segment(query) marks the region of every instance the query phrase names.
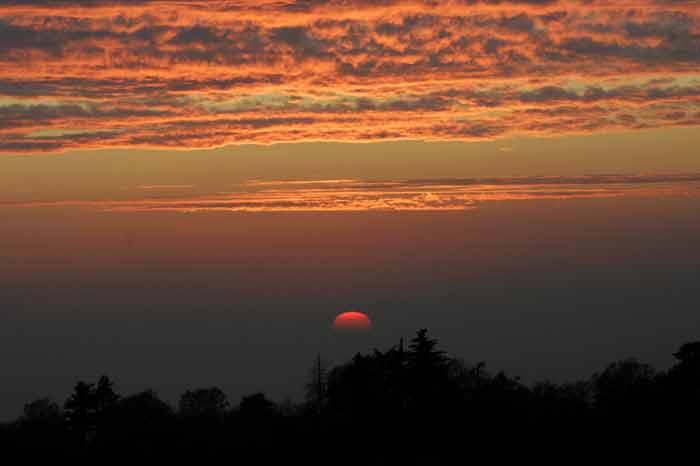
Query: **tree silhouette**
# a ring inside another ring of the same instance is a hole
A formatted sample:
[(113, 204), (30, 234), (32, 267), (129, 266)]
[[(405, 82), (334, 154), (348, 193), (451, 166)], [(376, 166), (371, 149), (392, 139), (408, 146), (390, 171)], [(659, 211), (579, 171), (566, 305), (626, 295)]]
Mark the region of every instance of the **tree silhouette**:
[[(18, 435), (11, 442), (14, 448), (21, 450), (27, 455), (22, 459), (26, 460), (28, 456), (34, 459), (50, 459), (54, 457), (63, 455), (73, 447), (66, 426), (64, 416), (58, 404), (48, 398), (40, 398), (24, 405), (23, 414), (16, 424), (14, 433)], [(8, 460), (7, 449), (3, 447), (3, 459)], [(2, 444), (2, 432), (0, 428), (0, 444)]]
[(276, 413), (276, 404), (270, 401), (263, 393), (259, 392), (254, 394), (243, 397), (239, 405), (238, 412), (241, 416), (247, 419), (268, 418)]
[(229, 402), (225, 393), (217, 387), (210, 388), (200, 389), (192, 391), (188, 390), (181, 397), (179, 403), (179, 413), (186, 417), (198, 417), (215, 418), (222, 419), (229, 407)]
[(310, 371), (310, 379), (305, 386), (305, 393), (308, 409), (316, 415), (320, 415), (326, 402), (328, 378), (328, 364), (322, 360), (321, 355), (318, 354)]
[(79, 381), (75, 386), (73, 392), (64, 404), (64, 408), (66, 412), (66, 417), (70, 425), (75, 431), (79, 433), (84, 442), (88, 440), (88, 435), (94, 426), (96, 407), (94, 392), (94, 385)]
[(678, 362), (669, 370), (666, 380), (666, 384), (667, 396), (673, 400), (671, 404), (680, 422), (688, 423), (700, 416), (700, 342), (691, 342), (682, 345), (673, 355)]
[(635, 359), (631, 358), (610, 364), (600, 373), (593, 374), (592, 381), (596, 408), (608, 412), (606, 413), (624, 417), (628, 420), (641, 410), (650, 394), (656, 373), (651, 366), (641, 363)]
[(107, 428), (99, 430), (96, 444), (100, 447), (93, 450), (109, 459), (119, 458), (124, 459), (130, 459), (134, 457), (145, 458), (162, 458), (174, 452), (173, 447), (177, 440), (174, 410), (152, 390), (146, 390), (120, 399), (115, 407), (111, 411)]
[(692, 366), (697, 369), (700, 369), (700, 342), (692, 342), (683, 344), (677, 352), (673, 353), (673, 355), (681, 364), (686, 365)]
[(593, 402), (594, 397), (590, 382), (582, 381), (573, 383), (557, 384), (550, 381), (542, 381), (534, 384), (531, 390), (530, 412), (531, 418), (534, 422), (548, 429), (561, 429), (564, 425), (570, 429), (582, 420), (586, 420)]
[(419, 411), (418, 415), (424, 417), (432, 414), (437, 414), (438, 406), (447, 401), (445, 397), (448, 390), (449, 359), (444, 351), (437, 349), (437, 340), (428, 337), (427, 329), (420, 329), (414, 338), (410, 340), (406, 363), (408, 390), (416, 409)]
[(58, 404), (49, 398), (40, 398), (24, 405), (23, 411), (22, 422), (49, 424), (60, 424), (63, 420), (63, 414)]
[(139, 393), (123, 398), (119, 404), (119, 412), (122, 418), (136, 424), (156, 424), (171, 420), (174, 416), (174, 412), (171, 406), (159, 398), (155, 391), (149, 389)]
[(427, 329), (420, 329), (414, 338), (409, 342), (408, 363), (408, 369), (424, 373), (440, 373), (445, 370), (445, 367), (449, 360), (446, 356), (445, 352), (437, 349), (438, 340), (429, 338), (427, 334)]
[(261, 392), (245, 396), (233, 411), (223, 390), (215, 387), (187, 391), (180, 397), (178, 413), (151, 390), (122, 397), (114, 391), (114, 382), (104, 375), (95, 384), (79, 381), (62, 409), (47, 397), (25, 404), (22, 417), (8, 426), (0, 426), (0, 447), (4, 457), (48, 461), (79, 458), (99, 461), (144, 458), (160, 461), (220, 461), (259, 464), (303, 461), (313, 464), (326, 464), (332, 455), (334, 464), (462, 464), (473, 456), (463, 444), (486, 450), (494, 447), (516, 452), (530, 445), (544, 446), (542, 453), (556, 454), (596, 445), (619, 449), (634, 442), (654, 443), (671, 435), (677, 440), (694, 432), (700, 412), (700, 342), (685, 343), (673, 354), (677, 362), (666, 372), (656, 372), (652, 367), (632, 358), (614, 362), (588, 379), (568, 383), (542, 382), (526, 385), (517, 377), (486, 370), (484, 363), (470, 364), (446, 354), (425, 329), (420, 329), (404, 351), (402, 343), (387, 350), (358, 353), (348, 361), (330, 368), (317, 356), (311, 373), (306, 402), (296, 405), (288, 400), (281, 409)]
[(95, 410), (98, 417), (116, 405), (120, 397), (114, 390), (114, 383), (107, 375), (102, 375), (99, 379), (94, 390), (95, 406)]

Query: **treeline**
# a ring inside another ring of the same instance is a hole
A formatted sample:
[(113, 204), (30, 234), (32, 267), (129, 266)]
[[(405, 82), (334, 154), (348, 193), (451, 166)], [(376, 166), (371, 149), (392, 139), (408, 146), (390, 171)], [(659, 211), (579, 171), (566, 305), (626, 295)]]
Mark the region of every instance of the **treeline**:
[(181, 460), (219, 459), (258, 464), (304, 462), (308, 464), (462, 464), (487, 450), (502, 456), (538, 447), (541, 452), (578, 451), (577, 456), (591, 450), (592, 446), (624, 447), (629, 440), (641, 445), (696, 432), (700, 416), (700, 342), (683, 344), (674, 355), (676, 362), (669, 370), (661, 372), (634, 359), (614, 362), (588, 379), (571, 383), (538, 382), (529, 386), (501, 372), (491, 374), (482, 362), (472, 365), (447, 355), (423, 329), (404, 347), (403, 342), (387, 350), (357, 355), (344, 364), (327, 369), (319, 357), (310, 372), (305, 402), (276, 404), (261, 393), (250, 394), (233, 407), (223, 391), (214, 387), (186, 391), (175, 408), (150, 391), (127, 395), (119, 394), (112, 380), (103, 375), (96, 383), (78, 382), (63, 406), (47, 398), (26, 403), (22, 417), (0, 429), (0, 453), (5, 459), (17, 454), (20, 458), (125, 460), (145, 458)]

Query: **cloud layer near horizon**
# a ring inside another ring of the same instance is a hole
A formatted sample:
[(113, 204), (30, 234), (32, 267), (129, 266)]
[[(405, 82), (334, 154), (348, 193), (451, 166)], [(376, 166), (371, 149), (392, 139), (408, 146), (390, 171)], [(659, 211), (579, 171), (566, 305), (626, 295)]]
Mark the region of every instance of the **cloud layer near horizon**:
[[(94, 209), (109, 212), (295, 212), (432, 211), (462, 211), (477, 208), (482, 202), (587, 199), (633, 196), (637, 197), (700, 196), (700, 174), (648, 174), (644, 175), (589, 175), (572, 177), (550, 176), (476, 178), (374, 181), (347, 179), (325, 180), (251, 180), (234, 191), (204, 195), (187, 195), (194, 185), (159, 185), (137, 186), (135, 191), (141, 191), (136, 198), (122, 200), (65, 200), (16, 203), (0, 203), (0, 207), (21, 208), (74, 207)], [(143, 197), (143, 189), (154, 190), (151, 196)]]
[(673, 0), (548, 0), (266, 1), (39, 1), (11, 0), (0, 5), (0, 152), (52, 152), (70, 149), (112, 147), (206, 148), (229, 144), (321, 140), (366, 141), (393, 139), (446, 140), (474, 140), (516, 135), (554, 135), (700, 124), (700, 2)]

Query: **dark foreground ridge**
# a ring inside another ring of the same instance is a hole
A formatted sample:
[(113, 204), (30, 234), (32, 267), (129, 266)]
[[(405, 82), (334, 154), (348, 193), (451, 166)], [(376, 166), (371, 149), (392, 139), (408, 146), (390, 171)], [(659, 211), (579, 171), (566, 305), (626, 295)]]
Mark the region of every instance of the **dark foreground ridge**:
[(683, 344), (675, 354), (676, 364), (663, 373), (632, 358), (613, 363), (587, 380), (562, 384), (542, 382), (528, 386), (502, 372), (491, 374), (482, 362), (472, 366), (445, 354), (423, 329), (404, 348), (402, 343), (384, 352), (357, 355), (349, 362), (329, 369), (319, 359), (313, 364), (305, 403), (272, 403), (261, 392), (244, 397), (233, 409), (224, 393), (216, 387), (185, 391), (176, 410), (151, 391), (122, 396), (115, 391), (113, 382), (104, 375), (95, 385), (79, 381), (63, 407), (47, 398), (25, 404), (23, 416), (11, 424), (0, 426), (0, 456), (7, 458), (58, 460), (68, 458), (112, 461), (140, 459), (205, 461), (211, 459), (241, 464), (466, 464), (485, 455), (495, 459), (512, 456), (525, 460), (532, 455), (572, 460), (607, 447), (642, 455), (671, 438), (676, 446), (684, 444), (682, 438), (696, 436), (700, 419), (700, 342)]

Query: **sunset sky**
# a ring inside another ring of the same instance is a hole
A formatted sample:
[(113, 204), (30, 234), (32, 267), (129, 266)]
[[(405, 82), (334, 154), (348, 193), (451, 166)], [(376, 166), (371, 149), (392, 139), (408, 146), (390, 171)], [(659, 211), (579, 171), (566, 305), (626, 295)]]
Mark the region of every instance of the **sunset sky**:
[(210, 148), (229, 144), (325, 141), (369, 141), (402, 139), (474, 141), (516, 135), (556, 136), (666, 127), (689, 127), (700, 124), (698, 63), (700, 56), (698, 42), (700, 9), (697, 1), (646, 0), (400, 1), (116, 1), (8, 1), (0, 9), (0, 106), (3, 123), (0, 150), (7, 152), (52, 152), (86, 148)]
[[(700, 2), (696, 0), (260, 0), (253, 1), (7, 0), (0, 5), (0, 364), (5, 372), (0, 389), (0, 420), (13, 416), (24, 401), (46, 394), (60, 399), (77, 379), (108, 373), (127, 389), (151, 387), (171, 398), (191, 385), (219, 385), (234, 397), (257, 389), (276, 397), (299, 395), (307, 369), (319, 351), (333, 361), (370, 347), (391, 345), (421, 327), (429, 327), (454, 352), (531, 379), (549, 377), (562, 380), (589, 374), (627, 349), (663, 368), (677, 344), (700, 333), (697, 279), (700, 270)], [(369, 314), (373, 330), (365, 335), (334, 335), (331, 325), (336, 314), (353, 309)]]

